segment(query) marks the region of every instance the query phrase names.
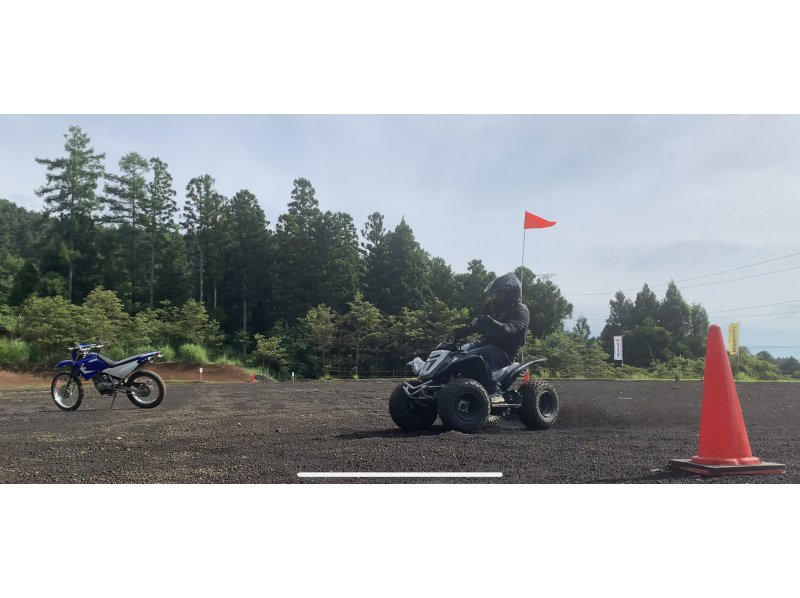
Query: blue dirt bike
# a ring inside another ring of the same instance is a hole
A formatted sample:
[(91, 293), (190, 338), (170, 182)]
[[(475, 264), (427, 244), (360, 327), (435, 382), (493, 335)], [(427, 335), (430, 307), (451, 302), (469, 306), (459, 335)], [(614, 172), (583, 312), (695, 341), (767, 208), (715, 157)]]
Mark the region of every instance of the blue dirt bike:
[(112, 406), (118, 392), (124, 392), (133, 404), (141, 408), (154, 408), (162, 402), (165, 395), (165, 385), (163, 379), (155, 372), (138, 369), (162, 355), (159, 351), (151, 352), (128, 357), (119, 361), (113, 361), (91, 350), (102, 348), (103, 344), (89, 343), (74, 344), (70, 348), (72, 359), (62, 361), (54, 367), (70, 367), (70, 371), (62, 371), (54, 376), (51, 386), (51, 394), (54, 401), (59, 408), (66, 411), (76, 410), (80, 405), (84, 397), (81, 376), (86, 380), (91, 380), (100, 394), (112, 396)]

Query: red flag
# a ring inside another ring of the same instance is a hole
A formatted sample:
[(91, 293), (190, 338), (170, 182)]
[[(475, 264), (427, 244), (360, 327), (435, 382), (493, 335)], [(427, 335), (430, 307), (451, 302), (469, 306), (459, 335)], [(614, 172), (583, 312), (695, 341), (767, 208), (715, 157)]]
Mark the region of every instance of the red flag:
[(525, 210), (524, 229), (539, 228), (544, 228), (552, 226), (556, 224), (556, 221), (549, 221), (545, 219), (535, 215)]

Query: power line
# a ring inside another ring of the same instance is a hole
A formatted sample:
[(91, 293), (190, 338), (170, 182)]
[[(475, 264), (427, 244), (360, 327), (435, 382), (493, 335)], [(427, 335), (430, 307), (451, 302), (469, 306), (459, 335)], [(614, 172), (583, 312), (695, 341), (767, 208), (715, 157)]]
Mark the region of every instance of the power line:
[(800, 203), (800, 201), (798, 201), (781, 207), (771, 211), (760, 214), (752, 218), (747, 221), (740, 222), (722, 229), (717, 230), (708, 234), (715, 234), (727, 231), (743, 224), (748, 224), (755, 220), (771, 215), (788, 208), (796, 205)]
[[(800, 303), (800, 299), (794, 300), (769, 304), (754, 305), (750, 306), (707, 312), (707, 315), (711, 316), (723, 313), (742, 310), (791, 304), (794, 303)], [(721, 316), (722, 319), (768, 315), (783, 315), (787, 314), (800, 313), (800, 311), (795, 312), (777, 312), (766, 314), (741, 314), (733, 316)], [(607, 320), (609, 317), (586, 316), (588, 315), (580, 314), (585, 318), (592, 321)], [(576, 320), (578, 318), (572, 318)]]
[[(676, 234), (681, 235), (705, 226), (739, 210), (752, 206), (765, 200), (780, 194), (787, 190), (800, 184), (800, 179), (790, 184), (751, 202), (743, 204), (706, 221), (699, 223), (692, 227), (686, 228), (676, 233), (670, 233), (657, 238), (653, 242), (653, 244), (658, 244), (669, 238), (673, 238)], [(763, 213), (747, 221), (735, 224), (723, 229), (711, 232), (704, 235), (714, 234), (726, 231), (737, 226), (751, 222), (751, 221), (795, 205), (794, 202), (771, 212)], [(594, 261), (597, 264), (607, 262), (615, 256), (608, 256)]]
[(796, 303), (800, 302), (800, 299), (796, 300), (782, 302), (770, 304), (765, 304), (745, 307), (739, 308), (734, 308), (722, 310), (718, 310), (713, 312), (709, 312), (709, 315), (722, 313), (726, 312), (765, 307), (781, 305)]
[[(756, 266), (800, 255), (800, 252), (790, 254), (756, 263), (729, 269), (710, 274), (679, 280), (674, 282), (685, 282), (709, 277), (721, 274)], [(666, 286), (664, 285), (654, 285), (657, 286)]]
[[(800, 179), (776, 191), (770, 193), (752, 202), (741, 205), (738, 207), (723, 213), (711, 219), (679, 232), (679, 234), (691, 231), (721, 219), (744, 208), (749, 207), (767, 199), (775, 196), (787, 190), (800, 184)], [(753, 219), (736, 224), (724, 229), (716, 231), (714, 232), (723, 232), (737, 226), (750, 222)], [(768, 212), (755, 217), (755, 219), (775, 212)], [(774, 211), (780, 210), (795, 204), (789, 204)]]
[(763, 314), (742, 314), (731, 316), (717, 316), (716, 319), (735, 319), (753, 317), (759, 317), (770, 316), (785, 315), (800, 314), (800, 310), (796, 311), (784, 312), (775, 312)]
[(800, 346), (775, 345), (747, 345), (749, 349), (750, 348), (783, 348), (781, 349), (790, 348), (800, 348)]
[(707, 286), (729, 282), (754, 278), (773, 274), (780, 273), (792, 270), (800, 269), (800, 266), (798, 266), (775, 271), (769, 272), (747, 276), (724, 280), (707, 283), (698, 284), (694, 285), (687, 285), (682, 288), (694, 288), (703, 286)]
[[(769, 275), (793, 270), (800, 269), (800, 266), (797, 266), (776, 271), (768, 272), (747, 276), (700, 284), (683, 286), (683, 288), (693, 288), (702, 286), (706, 286), (747, 279)], [(569, 296), (586, 296), (615, 295), (617, 291), (611, 292), (577, 293), (570, 293)], [(641, 290), (637, 288), (630, 289), (619, 289), (623, 292), (631, 292)], [(667, 285), (661, 284), (654, 285), (654, 287), (666, 286), (670, 283), (665, 284)], [(716, 275), (720, 273), (714, 273), (716, 274), (707, 275), (699, 278)], [(775, 258), (779, 260), (783, 258)], [(685, 279), (689, 281), (693, 279)]]

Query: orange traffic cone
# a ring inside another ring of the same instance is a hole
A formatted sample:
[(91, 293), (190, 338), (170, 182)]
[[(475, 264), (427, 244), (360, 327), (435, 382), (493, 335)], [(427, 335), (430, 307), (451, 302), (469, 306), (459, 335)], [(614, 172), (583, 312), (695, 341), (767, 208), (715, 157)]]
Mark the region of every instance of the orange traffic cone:
[(523, 383), (527, 383), (526, 384), (530, 382), (530, 379), (529, 370), (526, 369), (525, 374), (524, 374), (522, 379)]
[(254, 372), (251, 372), (251, 378), (250, 382), (253, 383), (256, 381), (255, 375)]
[(671, 467), (707, 475), (785, 473), (785, 464), (763, 462), (752, 454), (735, 385), (723, 340), (721, 329), (718, 325), (711, 325), (708, 330), (700, 423), (700, 434), (697, 454), (690, 459), (670, 459)]

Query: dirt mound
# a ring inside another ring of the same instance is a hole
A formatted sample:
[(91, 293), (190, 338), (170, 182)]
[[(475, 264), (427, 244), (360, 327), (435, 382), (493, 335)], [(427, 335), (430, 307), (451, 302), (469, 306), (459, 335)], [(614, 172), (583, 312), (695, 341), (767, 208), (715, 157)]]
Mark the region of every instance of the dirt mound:
[(0, 388), (16, 388), (39, 387), (49, 387), (52, 378), (52, 374), (39, 374), (16, 372), (0, 369)]
[[(166, 381), (236, 383), (246, 383), (251, 381), (251, 372), (238, 366), (219, 364), (205, 364), (201, 365), (180, 363), (155, 363), (145, 367), (156, 372)], [(202, 367), (202, 374), (199, 372)]]

